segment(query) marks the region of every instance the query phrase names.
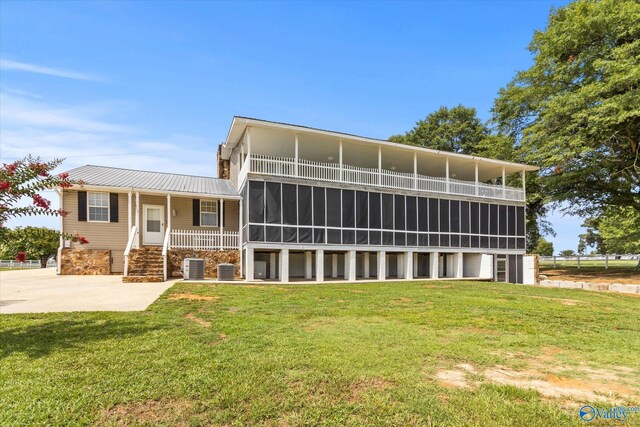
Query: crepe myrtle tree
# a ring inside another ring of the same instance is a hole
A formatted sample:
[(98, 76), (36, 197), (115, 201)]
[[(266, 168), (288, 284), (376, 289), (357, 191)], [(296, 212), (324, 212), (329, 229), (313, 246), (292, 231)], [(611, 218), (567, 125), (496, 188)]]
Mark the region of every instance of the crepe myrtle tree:
[[(20, 217), (41, 215), (56, 216), (66, 216), (67, 212), (61, 209), (55, 209), (51, 207), (51, 201), (41, 195), (42, 191), (58, 188), (70, 188), (75, 182), (71, 181), (67, 173), (55, 174), (51, 172), (62, 163), (64, 159), (56, 159), (46, 162), (42, 161), (39, 157), (28, 156), (24, 158), (7, 164), (3, 164), (0, 168), (0, 237), (6, 241), (10, 234), (5, 225), (9, 219)], [(88, 241), (80, 235), (57, 232), (58, 238), (62, 237), (85, 245)], [(17, 260), (23, 262), (29, 255), (22, 250), (15, 255)], [(19, 205), (23, 200), (31, 201), (27, 206)]]

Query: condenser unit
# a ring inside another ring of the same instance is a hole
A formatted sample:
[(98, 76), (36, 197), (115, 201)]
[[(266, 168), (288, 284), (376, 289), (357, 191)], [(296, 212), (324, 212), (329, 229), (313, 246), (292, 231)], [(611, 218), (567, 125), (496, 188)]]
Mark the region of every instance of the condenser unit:
[(185, 258), (183, 262), (183, 276), (185, 280), (204, 280), (204, 270), (205, 264), (203, 259), (193, 258)]

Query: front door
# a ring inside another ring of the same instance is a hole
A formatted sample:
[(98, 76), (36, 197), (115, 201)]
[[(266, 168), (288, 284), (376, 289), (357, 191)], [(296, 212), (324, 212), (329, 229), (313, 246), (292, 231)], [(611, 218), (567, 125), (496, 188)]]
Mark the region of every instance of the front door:
[(507, 282), (507, 262), (506, 255), (498, 255), (496, 258), (495, 277), (495, 281), (500, 282)]
[(148, 205), (144, 205), (143, 212), (144, 231), (143, 238), (143, 245), (163, 245), (164, 223), (164, 206)]

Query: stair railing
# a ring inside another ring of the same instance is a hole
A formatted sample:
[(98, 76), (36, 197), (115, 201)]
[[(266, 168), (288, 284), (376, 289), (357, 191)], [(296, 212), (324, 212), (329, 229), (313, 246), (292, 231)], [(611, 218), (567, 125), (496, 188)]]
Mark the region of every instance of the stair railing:
[(136, 240), (137, 234), (137, 228), (134, 224), (130, 230), (128, 242), (124, 252), (124, 272), (123, 274), (126, 278), (128, 275), (129, 256), (130, 252), (133, 247)]
[(169, 228), (167, 228), (164, 239), (163, 244), (162, 254), (163, 260), (163, 278), (165, 282), (167, 279), (167, 260), (168, 250), (170, 246), (171, 233)]

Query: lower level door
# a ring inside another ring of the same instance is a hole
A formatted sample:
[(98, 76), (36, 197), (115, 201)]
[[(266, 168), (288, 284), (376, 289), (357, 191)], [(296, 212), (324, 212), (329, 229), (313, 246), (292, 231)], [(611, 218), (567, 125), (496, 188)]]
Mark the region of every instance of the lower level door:
[(148, 245), (163, 245), (164, 225), (164, 206), (144, 205), (143, 217), (144, 227), (144, 233), (143, 244)]

